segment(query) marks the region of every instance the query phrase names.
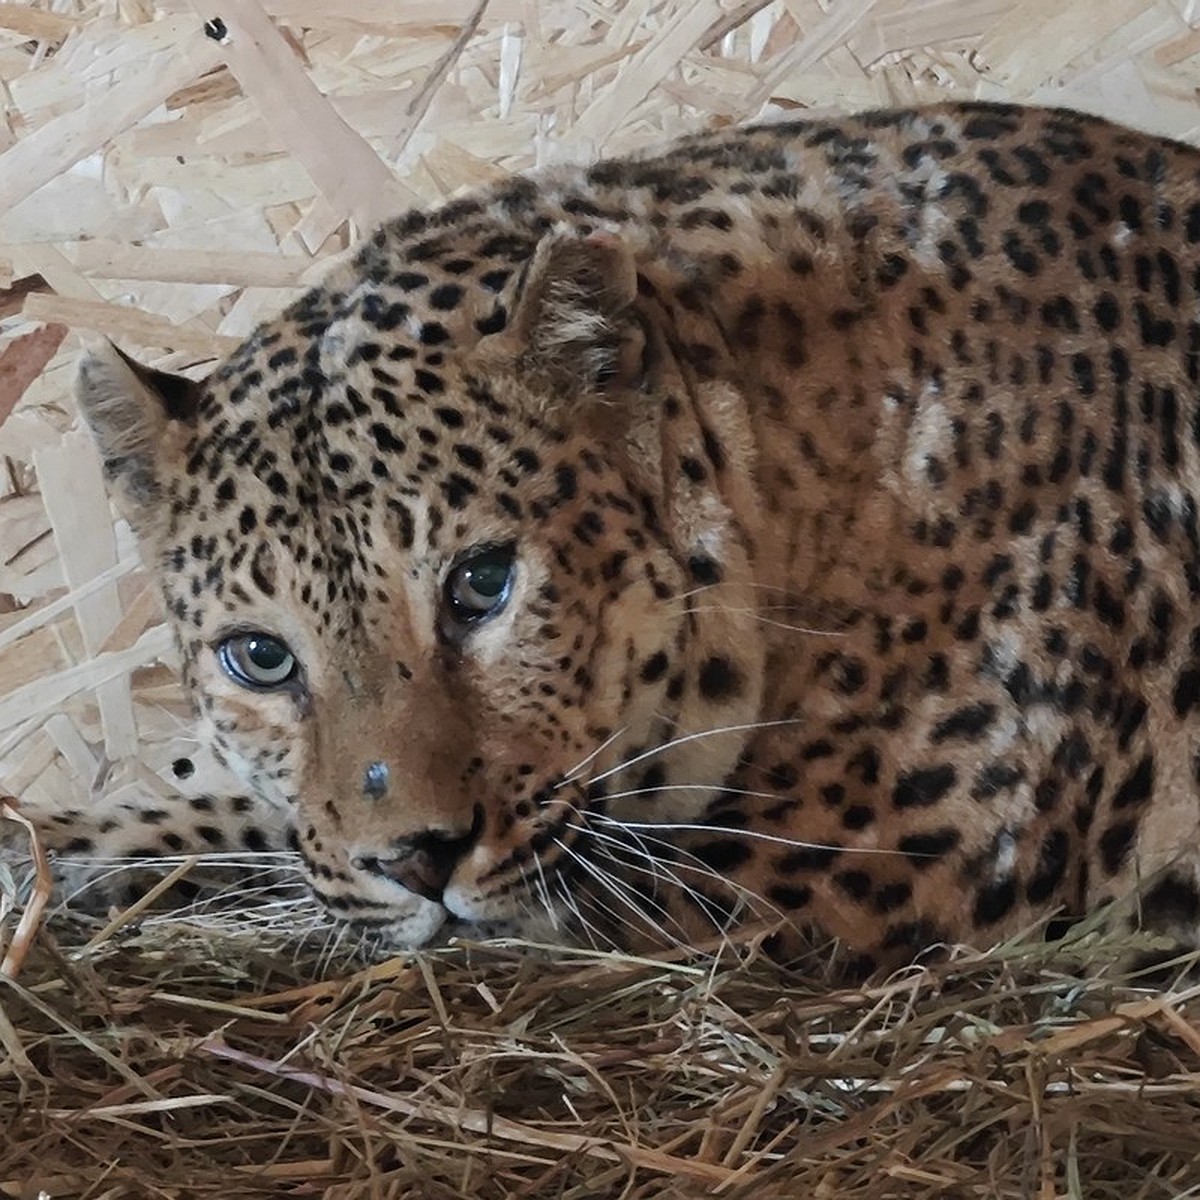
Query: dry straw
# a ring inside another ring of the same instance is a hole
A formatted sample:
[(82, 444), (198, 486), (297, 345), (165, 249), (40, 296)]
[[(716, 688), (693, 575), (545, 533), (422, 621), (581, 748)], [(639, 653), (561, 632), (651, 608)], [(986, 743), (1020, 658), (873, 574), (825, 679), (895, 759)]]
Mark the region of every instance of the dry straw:
[[(757, 117), (970, 96), (1063, 102), (1185, 139), (1200, 140), (1200, 7), (1195, 0), (370, 0), (0, 0), (0, 687), (0, 792), (19, 798), (22, 811), (117, 812), (132, 793), (221, 788), (218, 767), (191, 740), (156, 605), (125, 528), (111, 521), (91, 446), (75, 428), (68, 382), (81, 335), (104, 334), (162, 367), (203, 370), (375, 220), (516, 168), (654, 143), (679, 132)], [(1161, 999), (1103, 978), (1082, 984), (1035, 942), (898, 978), (863, 992), (830, 991), (819, 972), (782, 977), (743, 945), (740, 957), (705, 966), (479, 947), (357, 969), (328, 929), (272, 940), (272, 926), (294, 927), (300, 903), (277, 898), (233, 913), (126, 911), (94, 924), (60, 915), (45, 925), (15, 980), (0, 978), (0, 1196), (654, 1197), (1200, 1196), (1200, 1000), (1180, 989)], [(0, 915), (23, 881), (0, 864)], [(196, 770), (181, 784), (170, 765), (186, 755)]]

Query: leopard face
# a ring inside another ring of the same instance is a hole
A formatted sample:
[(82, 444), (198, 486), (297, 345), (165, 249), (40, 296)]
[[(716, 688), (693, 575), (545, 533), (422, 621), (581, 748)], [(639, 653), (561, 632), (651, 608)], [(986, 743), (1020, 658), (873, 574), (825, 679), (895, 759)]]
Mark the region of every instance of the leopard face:
[[(366, 248), (351, 280), (306, 298), (183, 401), (187, 412), (155, 437), (155, 463), (142, 465), (148, 446), (109, 453), (110, 473), (130, 483), (128, 504), (157, 562), (204, 740), (263, 797), (294, 812), (295, 841), (317, 894), (333, 911), (410, 943), (428, 941), (446, 920), (543, 925), (572, 904), (564, 880), (589, 866), (579, 844), (592, 805), (653, 820), (699, 816), (714, 788), (656, 792), (653, 765), (619, 769), (665, 741), (698, 734), (687, 756), (697, 779), (722, 780), (736, 759), (741, 739), (708, 733), (718, 723), (749, 724), (758, 709), (756, 652), (738, 644), (738, 618), (690, 613), (686, 593), (722, 559), (746, 572), (740, 532), (726, 506), (664, 486), (659, 414), (671, 388), (670, 355), (629, 318), (634, 277), (627, 249), (613, 238), (568, 232), (543, 241), (525, 278), (512, 282), (514, 247), (456, 249), (452, 262), (377, 265), (388, 244)], [(84, 367), (84, 386), (93, 396), (166, 391), (168, 385), (110, 353)], [(696, 680), (685, 679), (694, 655), (704, 656)]]
[(331, 910), (406, 945), (426, 942), (451, 920), (543, 936), (631, 941), (637, 929), (689, 945), (745, 916), (825, 929), (859, 952), (861, 970), (955, 941), (987, 943), (1055, 914), (1079, 916), (1141, 892), (1136, 915), (1193, 942), (1200, 927), (1200, 617), (1200, 419), (1198, 415), (1200, 158), (1194, 150), (1067, 112), (986, 105), (948, 106), (701, 135), (654, 155), (520, 177), (390, 224), (200, 385), (157, 374), (108, 349), (84, 362), (79, 397), (119, 503), (156, 568), (205, 737), (268, 803), (287, 811), (314, 890)]

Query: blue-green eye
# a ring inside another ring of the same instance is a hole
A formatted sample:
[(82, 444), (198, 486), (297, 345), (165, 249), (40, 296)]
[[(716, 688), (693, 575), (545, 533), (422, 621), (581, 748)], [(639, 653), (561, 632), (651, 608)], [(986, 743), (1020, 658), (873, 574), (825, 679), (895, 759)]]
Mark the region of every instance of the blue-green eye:
[(286, 643), (270, 634), (256, 632), (233, 636), (221, 643), (217, 650), (218, 660), (223, 670), (239, 685), (253, 690), (269, 690), (278, 688), (292, 680), (297, 673), (298, 663)]
[(444, 584), (444, 596), (447, 613), (454, 621), (462, 624), (473, 623), (495, 615), (502, 610), (510, 595), (514, 573), (514, 549), (510, 547), (489, 547), (470, 554), (452, 568)]

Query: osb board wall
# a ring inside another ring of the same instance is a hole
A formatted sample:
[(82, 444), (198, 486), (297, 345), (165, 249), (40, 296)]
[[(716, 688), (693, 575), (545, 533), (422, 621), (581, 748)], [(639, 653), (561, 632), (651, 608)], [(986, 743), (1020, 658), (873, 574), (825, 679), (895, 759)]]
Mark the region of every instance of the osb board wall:
[[(81, 336), (104, 334), (157, 366), (201, 372), (370, 224), (408, 205), (432, 203), (501, 172), (652, 143), (682, 131), (777, 115), (902, 104), (955, 95), (1065, 103), (1178, 137), (1200, 141), (1200, 0), (564, 0), (21, 0), (0, 3), (0, 629), (0, 786), (30, 809), (115, 807), (136, 790), (171, 792), (224, 786), (215, 767), (189, 739), (187, 711), (173, 680), (169, 640), (125, 526), (110, 517), (92, 448), (75, 425), (69, 383)], [(171, 765), (187, 754), (197, 770), (181, 785)]]

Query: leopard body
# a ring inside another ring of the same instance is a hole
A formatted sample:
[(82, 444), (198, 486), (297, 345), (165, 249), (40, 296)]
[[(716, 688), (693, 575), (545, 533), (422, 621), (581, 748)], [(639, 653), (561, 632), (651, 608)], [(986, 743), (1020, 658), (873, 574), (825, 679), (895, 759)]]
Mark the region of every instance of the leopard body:
[[(204, 737), (254, 788), (252, 812), (179, 810), (174, 843), (292, 835), (317, 895), (333, 912), (409, 946), (441, 936), (450, 920), (543, 937), (692, 941), (743, 917), (821, 929), (853, 947), (862, 970), (946, 943), (988, 944), (1055, 914), (1081, 916), (1137, 892), (1139, 918), (1191, 943), (1200, 921), (1200, 152), (1075, 113), (978, 103), (702, 133), (656, 153), (515, 177), (388, 225), (197, 386), (101, 352), (83, 364), (79, 395), (119, 501), (160, 579)], [(448, 575), (481, 546), (512, 554), (511, 591), (487, 621), (458, 623), (446, 615)], [(298, 674), (276, 690), (247, 690), (223, 671), (218, 647), (252, 630), (286, 642)], [(121, 851), (131, 836), (124, 827), (85, 838), (92, 850)]]

